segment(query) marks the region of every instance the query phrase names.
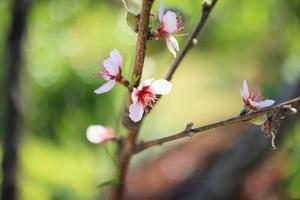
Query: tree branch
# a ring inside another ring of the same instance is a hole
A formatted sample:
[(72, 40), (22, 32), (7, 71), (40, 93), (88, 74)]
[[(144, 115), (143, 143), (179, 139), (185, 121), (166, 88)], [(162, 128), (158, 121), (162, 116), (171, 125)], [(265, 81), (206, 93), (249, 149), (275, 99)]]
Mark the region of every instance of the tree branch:
[(195, 46), (195, 41), (197, 41), (197, 38), (199, 34), (203, 28), (211, 12), (216, 4), (218, 0), (213, 0), (211, 4), (209, 4), (206, 2), (203, 3), (202, 10), (202, 14), (200, 19), (198, 23), (194, 29), (192, 33), (189, 37), (182, 50), (172, 65), (166, 77), (166, 80), (171, 81), (171, 80), (179, 65), (188, 52)]
[[(118, 158), (119, 180), (120, 184), (113, 189), (111, 196), (111, 200), (118, 200), (122, 198), (124, 191), (124, 182), (128, 169), (130, 159), (134, 152), (135, 142), (136, 144), (136, 139), (138, 135), (140, 127), (140, 123), (134, 123), (129, 117), (129, 113), (128, 109), (130, 104), (132, 103), (130, 96), (131, 91), (129, 91), (129, 95), (127, 105), (125, 108), (123, 118), (123, 123), (124, 127), (128, 130), (128, 136), (123, 141), (121, 145), (120, 153)], [(146, 53), (146, 46), (148, 37), (148, 33), (150, 18), (150, 13), (154, 0), (142, 0), (142, 7), (140, 15), (138, 36), (137, 40), (136, 51), (135, 63), (133, 71), (133, 76), (137, 76), (137, 80), (135, 86), (139, 85), (141, 78), (144, 64), (144, 60)]]
[[(118, 161), (120, 185), (113, 189), (111, 199), (114, 200), (121, 199), (123, 195), (124, 187), (124, 180), (127, 173), (128, 167), (130, 160), (131, 156), (135, 153), (135, 149), (136, 139), (138, 135), (140, 129), (140, 125), (143, 119), (138, 123), (134, 123), (129, 117), (128, 107), (132, 103), (129, 94), (128, 102), (124, 112), (123, 121), (123, 125), (129, 130), (128, 137), (123, 141)], [(153, 4), (154, 0), (143, 0), (142, 5), (142, 10), (140, 16), (140, 22), (138, 32), (138, 37), (136, 51), (136, 55), (135, 64), (134, 68), (133, 75), (137, 77), (137, 80), (135, 84), (135, 87), (139, 85), (141, 78), (144, 64), (144, 60), (146, 52), (146, 47), (148, 36), (150, 16), (150, 11)], [(196, 38), (202, 29), (210, 13), (217, 1), (218, 0), (213, 0), (212, 4), (203, 3), (202, 14), (199, 22), (191, 35), (187, 41), (185, 46), (182, 51), (174, 62), (170, 70), (166, 79), (171, 80), (174, 73), (184, 57), (187, 53), (193, 46), (193, 42)]]
[(196, 133), (204, 132), (204, 131), (224, 126), (226, 126), (243, 122), (247, 122), (248, 121), (264, 114), (268, 114), (281, 113), (291, 112), (291, 106), (296, 105), (300, 105), (300, 97), (298, 97), (291, 100), (282, 103), (277, 105), (266, 108), (241, 116), (237, 116), (227, 119), (196, 128), (192, 128), (192, 123), (190, 123), (186, 126), (185, 130), (182, 131), (169, 136), (154, 140), (146, 142), (142, 142), (137, 144), (135, 149), (135, 153), (138, 153), (142, 151), (151, 147), (164, 144), (164, 143), (179, 139), (184, 137), (191, 136)]

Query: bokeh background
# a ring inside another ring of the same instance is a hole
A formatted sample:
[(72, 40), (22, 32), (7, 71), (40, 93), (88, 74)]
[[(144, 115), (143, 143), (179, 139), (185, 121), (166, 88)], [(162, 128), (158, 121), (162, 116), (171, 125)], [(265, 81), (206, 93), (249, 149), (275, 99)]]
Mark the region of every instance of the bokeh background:
[[(25, 200), (81, 200), (105, 198), (109, 190), (107, 187), (96, 189), (97, 185), (114, 178), (116, 170), (113, 161), (114, 144), (100, 147), (87, 142), (85, 134), (86, 128), (91, 124), (100, 124), (112, 127), (121, 135), (127, 134), (122, 128), (120, 116), (127, 98), (127, 92), (120, 86), (115, 87), (111, 92), (97, 96), (92, 91), (104, 82), (97, 77), (103, 59), (107, 57), (113, 48), (119, 49), (124, 59), (124, 74), (129, 78), (134, 60), (136, 34), (126, 24), (126, 12), (120, 0), (50, 0), (32, 1), (28, 14), (26, 26), (27, 31), (23, 38), (23, 58), (20, 73), (20, 91), (18, 95), (18, 103), (21, 114), (18, 171), (17, 175), (18, 199)], [(247, 79), (250, 85), (260, 88), (264, 96), (281, 101), (292, 97), (283, 92), (295, 87), (300, 80), (300, 4), (298, 0), (281, 1), (267, 0), (263, 1), (231, 0), (224, 1), (220, 0), (199, 37), (197, 47), (191, 51), (181, 64), (173, 80), (173, 90), (169, 95), (164, 97), (144, 122), (140, 137), (145, 140), (158, 138), (183, 129), (187, 122), (193, 122), (197, 126), (239, 114), (242, 106), (239, 90), (243, 80)], [(299, 121), (292, 124), (278, 143), (276, 151), (270, 151), (261, 159), (276, 166), (280, 186), (274, 199), (300, 199), (300, 125)], [(10, 32), (14, 0), (0, 0), (0, 81), (1, 85), (0, 108), (0, 132), (3, 139), (6, 116), (5, 85), (7, 69), (6, 38)], [(143, 75), (143, 79), (154, 77), (163, 79), (174, 59), (167, 49), (164, 41), (150, 41), (148, 47)], [(165, 7), (180, 12), (184, 19), (184, 33), (190, 33), (201, 14), (201, 0), (165, 0)], [(142, 166), (146, 160), (157, 159), (162, 153), (174, 149), (178, 144), (192, 140), (188, 138), (148, 150), (133, 158), (131, 167), (132, 171)], [(132, 11), (139, 12), (140, 0), (127, 1)], [(181, 48), (187, 36), (177, 36)], [(152, 10), (156, 21), (158, 0)], [(214, 134), (213, 140), (218, 140), (218, 134)], [(265, 176), (275, 174), (268, 172)], [(263, 136), (262, 140), (270, 140)], [(230, 145), (221, 150), (229, 149)], [(257, 162), (253, 168), (262, 162)]]

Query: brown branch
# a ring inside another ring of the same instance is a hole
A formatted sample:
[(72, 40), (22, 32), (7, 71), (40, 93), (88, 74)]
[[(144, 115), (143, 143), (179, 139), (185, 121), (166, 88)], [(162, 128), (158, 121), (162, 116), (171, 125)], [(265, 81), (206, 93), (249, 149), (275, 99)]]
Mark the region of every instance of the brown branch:
[[(111, 199), (114, 200), (121, 199), (123, 194), (124, 188), (124, 182), (131, 156), (134, 154), (135, 150), (136, 139), (138, 135), (140, 129), (140, 125), (143, 119), (139, 123), (135, 123), (130, 120), (128, 116), (128, 106), (132, 103), (129, 95), (127, 106), (124, 111), (123, 122), (124, 126), (129, 130), (128, 136), (123, 142), (121, 148), (119, 157), (118, 162), (120, 185), (119, 185), (113, 189)], [(133, 75), (137, 77), (137, 80), (134, 86), (138, 86), (140, 82), (143, 69), (145, 55), (149, 29), (150, 11), (154, 0), (143, 0), (142, 5), (142, 10), (140, 15), (137, 44), (136, 51), (136, 56), (134, 70)], [(202, 15), (200, 20), (193, 32), (187, 41), (182, 51), (174, 62), (170, 70), (166, 79), (171, 80), (174, 73), (184, 57), (187, 53), (193, 46), (193, 41), (195, 40), (202, 29), (210, 13), (217, 1), (218, 0), (213, 0), (211, 6), (204, 2), (203, 6)]]
[(184, 130), (178, 133), (173, 134), (169, 136), (154, 140), (146, 142), (142, 142), (136, 145), (135, 152), (136, 153), (138, 153), (142, 151), (151, 147), (164, 144), (164, 143), (179, 139), (184, 137), (191, 136), (196, 133), (204, 132), (204, 131), (224, 126), (226, 126), (243, 122), (247, 122), (248, 121), (264, 114), (273, 114), (279, 112), (281, 113), (292, 112), (291, 107), (291, 106), (300, 104), (300, 97), (298, 97), (291, 100), (282, 103), (277, 105), (266, 108), (241, 116), (237, 116), (227, 119), (196, 128), (192, 128), (192, 123), (189, 123)]
[(129, 92), (132, 92), (132, 88), (129, 81), (127, 79), (123, 78), (119, 81), (120, 84), (124, 86), (124, 87), (128, 89)]
[[(113, 189), (111, 196), (111, 200), (118, 200), (122, 198), (124, 191), (124, 183), (128, 168), (131, 156), (133, 155), (136, 141), (139, 131), (140, 127), (140, 123), (135, 123), (129, 118), (128, 111), (129, 106), (132, 102), (131, 101), (130, 94), (128, 100), (127, 105), (125, 109), (123, 119), (123, 123), (124, 127), (128, 130), (128, 136), (123, 141), (121, 145), (120, 153), (118, 158), (119, 180), (120, 184)], [(150, 17), (150, 13), (154, 0), (142, 0), (142, 7), (140, 15), (138, 34), (136, 49), (135, 66), (134, 64), (133, 76), (137, 76), (137, 80), (135, 86), (139, 85), (141, 78), (144, 64), (144, 60), (146, 53), (146, 47), (149, 27)], [(131, 92), (129, 90), (129, 95)]]
[(197, 38), (199, 34), (203, 28), (211, 12), (216, 4), (218, 0), (213, 0), (211, 4), (209, 4), (205, 2), (203, 4), (202, 10), (202, 14), (200, 19), (198, 23), (194, 29), (192, 33), (189, 37), (183, 48), (183, 49), (175, 60), (170, 69), (166, 77), (166, 80), (170, 81), (172, 78), (179, 65), (188, 52), (193, 48), (195, 41), (197, 41)]

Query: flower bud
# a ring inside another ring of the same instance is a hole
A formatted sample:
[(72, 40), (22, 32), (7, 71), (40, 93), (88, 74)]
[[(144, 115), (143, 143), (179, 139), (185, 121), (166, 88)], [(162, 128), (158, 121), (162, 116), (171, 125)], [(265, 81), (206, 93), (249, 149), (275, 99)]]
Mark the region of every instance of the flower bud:
[(112, 129), (111, 128), (107, 128), (103, 126), (99, 125), (90, 125), (87, 129), (86, 135), (89, 142), (96, 144), (101, 144), (113, 139), (117, 138), (116, 137), (114, 134)]

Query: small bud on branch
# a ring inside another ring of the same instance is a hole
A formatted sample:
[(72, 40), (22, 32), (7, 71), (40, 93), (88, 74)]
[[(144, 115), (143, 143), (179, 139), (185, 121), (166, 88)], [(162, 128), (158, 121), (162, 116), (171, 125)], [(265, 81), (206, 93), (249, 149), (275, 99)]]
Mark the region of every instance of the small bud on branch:
[(89, 142), (96, 144), (103, 144), (107, 142), (108, 141), (117, 139), (111, 128), (107, 128), (103, 126), (99, 125), (90, 125), (87, 130), (87, 131), (86, 135)]

